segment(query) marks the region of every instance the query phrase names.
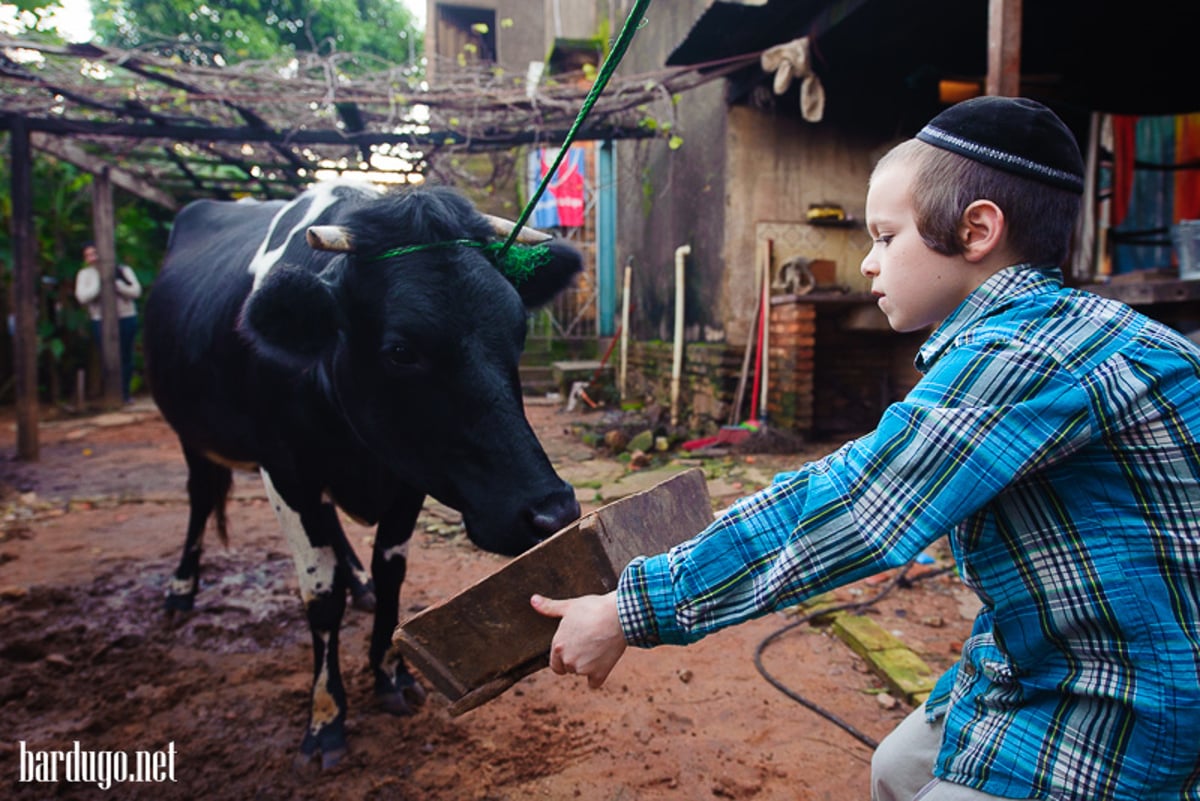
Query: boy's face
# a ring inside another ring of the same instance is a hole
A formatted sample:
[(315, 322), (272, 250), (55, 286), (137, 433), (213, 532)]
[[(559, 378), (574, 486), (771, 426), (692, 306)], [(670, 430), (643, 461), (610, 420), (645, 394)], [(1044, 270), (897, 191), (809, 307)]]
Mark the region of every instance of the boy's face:
[(85, 264), (92, 265), (98, 261), (98, 252), (95, 246), (86, 246), (83, 251), (83, 256)]
[(909, 193), (913, 169), (912, 163), (902, 161), (884, 167), (872, 177), (866, 203), (866, 225), (874, 243), (859, 268), (863, 275), (871, 279), (871, 290), (892, 328), (900, 332), (909, 332), (940, 323), (978, 286), (978, 278), (961, 256), (947, 256), (930, 249), (919, 236)]

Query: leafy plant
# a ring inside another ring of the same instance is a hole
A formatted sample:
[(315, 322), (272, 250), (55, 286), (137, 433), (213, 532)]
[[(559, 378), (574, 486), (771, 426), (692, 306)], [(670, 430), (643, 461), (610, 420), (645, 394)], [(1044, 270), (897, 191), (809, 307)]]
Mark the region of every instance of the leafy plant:
[(336, 52), (372, 55), (394, 63), (417, 63), (422, 53), (422, 35), (410, 10), (395, 0), (229, 0), (219, 3), (199, 4), (185, 0), (91, 0), (96, 36), (105, 44), (126, 49), (148, 47), (162, 54), (176, 54), (186, 61), (229, 64), (249, 60), (266, 60), (303, 52), (326, 54)]

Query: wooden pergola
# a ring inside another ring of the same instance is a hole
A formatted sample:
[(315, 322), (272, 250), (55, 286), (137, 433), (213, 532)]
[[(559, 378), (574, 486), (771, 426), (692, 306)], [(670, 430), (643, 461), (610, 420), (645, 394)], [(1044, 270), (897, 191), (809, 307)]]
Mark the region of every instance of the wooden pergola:
[[(290, 61), (219, 67), (87, 44), (62, 45), (0, 36), (0, 130), (8, 130), (12, 157), (14, 350), (18, 459), (38, 459), (36, 292), (38, 280), (32, 213), (32, 159), (39, 152), (73, 164), (93, 175), (93, 221), (102, 277), (111, 277), (115, 262), (112, 195), (114, 186), (174, 211), (193, 198), (292, 197), (313, 181), (335, 174), (364, 174), (399, 182), (427, 175), (441, 154), (501, 150), (523, 145), (554, 145), (564, 141), (590, 83), (583, 74), (558, 75), (533, 85), (489, 68), (438, 67), (439, 86), (427, 86), (408, 67), (346, 54), (298, 56)], [(641, 125), (648, 114), (670, 120), (673, 95), (716, 79), (757, 59), (756, 53), (718, 64), (696, 65), (612, 80), (575, 137), (578, 141), (644, 138), (662, 135), (662, 128)], [(119, 403), (117, 326), (112, 282), (105, 279), (102, 353), (107, 403)]]

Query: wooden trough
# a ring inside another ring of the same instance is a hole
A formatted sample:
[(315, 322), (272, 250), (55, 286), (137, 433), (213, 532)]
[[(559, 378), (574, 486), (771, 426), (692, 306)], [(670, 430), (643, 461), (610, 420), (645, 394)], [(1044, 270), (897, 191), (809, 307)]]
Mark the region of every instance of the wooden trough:
[(671, 477), (649, 489), (621, 499), (588, 514), (458, 594), (401, 622), (394, 635), (395, 645), (451, 703), (450, 715), (459, 715), (498, 696), (522, 678), (547, 666), (550, 646), (559, 621), (537, 614), (528, 603), (533, 592), (557, 599), (615, 590), (620, 573), (635, 556), (660, 553), (696, 534), (714, 518), (703, 472), (694, 468)]

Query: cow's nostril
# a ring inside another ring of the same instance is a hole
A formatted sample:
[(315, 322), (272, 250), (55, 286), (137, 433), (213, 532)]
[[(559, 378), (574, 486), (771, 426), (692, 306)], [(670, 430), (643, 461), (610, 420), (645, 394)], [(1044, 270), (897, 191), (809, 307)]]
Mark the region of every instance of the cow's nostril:
[(529, 519), (532, 528), (543, 537), (549, 537), (578, 518), (580, 514), (580, 508), (572, 489), (550, 495), (529, 510)]

